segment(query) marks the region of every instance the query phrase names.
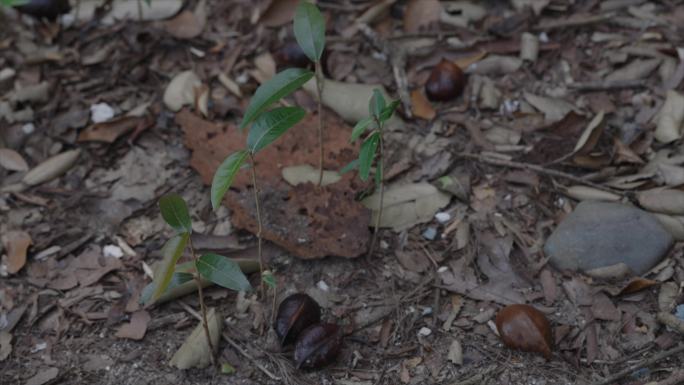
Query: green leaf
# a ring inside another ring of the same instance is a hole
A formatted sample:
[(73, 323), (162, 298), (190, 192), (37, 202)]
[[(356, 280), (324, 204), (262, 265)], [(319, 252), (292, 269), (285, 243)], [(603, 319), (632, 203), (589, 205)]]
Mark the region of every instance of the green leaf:
[(275, 277), (270, 271), (266, 270), (262, 273), (262, 281), (271, 288), (275, 289), (276, 287), (276, 281)]
[(386, 108), (386, 102), (382, 94), (379, 89), (374, 89), (373, 94), (369, 103), (369, 111), (372, 116), (380, 120), (381, 112)]
[(381, 114), (380, 112), (379, 120), (383, 122), (388, 120), (392, 116), (399, 104), (399, 100), (393, 100), (389, 105), (382, 109)]
[(16, 6), (23, 5), (29, 2), (29, 0), (2, 0), (1, 3), (4, 6)]
[(359, 174), (360, 178), (364, 181), (368, 179), (370, 171), (376, 151), (378, 146), (379, 140), (379, 132), (374, 132), (362, 143), (360, 151), (359, 160)]
[(189, 238), (189, 233), (183, 233), (178, 235), (177, 235), (167, 241), (162, 250), (163, 259), (160, 266), (156, 272), (153, 281), (154, 289), (150, 298), (150, 302), (153, 302), (161, 296), (167, 289), (171, 282), (175, 266), (182, 254)]
[(359, 167), (359, 159), (355, 159), (345, 166), (339, 171), (340, 176), (341, 175), (345, 173), (355, 169)]
[[(163, 294), (172, 290), (176, 287), (180, 286), (189, 281), (194, 279), (193, 274), (185, 272), (174, 271), (174, 272), (167, 288), (165, 289)], [(153, 293), (154, 287), (153, 283), (146, 286), (142, 291), (140, 297), (140, 303), (146, 304), (151, 298)], [(178, 265), (176, 269), (178, 271)]]
[(181, 233), (188, 232), (188, 233), (192, 232), (191, 221), (186, 203), (180, 195), (176, 194), (169, 194), (160, 198), (159, 203), (160, 210), (163, 218), (173, 229)]
[(296, 107), (280, 107), (264, 113), (257, 118), (251, 128), (247, 140), (247, 148), (253, 154), (259, 151), (276, 140), (290, 128), (298, 122), (305, 116), (305, 112), (302, 108)]
[(256, 118), (273, 103), (293, 92), (313, 77), (314, 73), (308, 70), (299, 68), (291, 68), (280, 72), (259, 87), (250, 101), (242, 121), (239, 129), (243, 129)]
[(359, 121), (354, 127), (350, 138), (350, 142), (353, 142), (357, 140), (374, 120), (373, 117), (368, 117)]
[(245, 150), (241, 150), (230, 155), (225, 159), (217, 169), (212, 180), (211, 193), (211, 199), (212, 207), (215, 211), (219, 206), (225, 194), (230, 187), (237, 173), (240, 169), (249, 153)]
[(320, 61), (325, 45), (325, 20), (317, 7), (313, 4), (306, 1), (301, 1), (295, 10), (294, 23), (293, 27), (296, 40), (302, 50), (308, 58), (315, 62)]
[(201, 256), (195, 266), (202, 277), (216, 284), (226, 288), (238, 291), (246, 291), (251, 289), (251, 286), (237, 263), (226, 257), (216, 254), (209, 253)]

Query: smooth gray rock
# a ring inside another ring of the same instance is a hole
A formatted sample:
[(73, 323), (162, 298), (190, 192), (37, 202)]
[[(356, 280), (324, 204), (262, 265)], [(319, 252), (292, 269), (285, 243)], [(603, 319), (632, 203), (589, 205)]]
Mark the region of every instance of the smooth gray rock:
[(543, 249), (553, 266), (562, 270), (576, 270), (587, 272), (591, 270), (617, 266), (623, 264), (630, 269), (633, 274), (640, 275), (644, 274), (660, 261), (672, 246), (673, 238), (652, 214), (632, 206), (618, 203), (586, 201), (578, 204), (574, 211), (565, 218), (547, 240)]

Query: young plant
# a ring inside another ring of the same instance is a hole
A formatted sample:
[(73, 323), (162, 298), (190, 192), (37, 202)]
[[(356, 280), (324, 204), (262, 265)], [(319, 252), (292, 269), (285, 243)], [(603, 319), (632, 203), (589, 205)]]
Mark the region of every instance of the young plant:
[(323, 172), (324, 151), (323, 140), (324, 112), (322, 104), (323, 72), (322, 70), (321, 59), (325, 44), (325, 20), (317, 7), (313, 4), (303, 0), (296, 8), (293, 26), (295, 37), (297, 42), (306, 56), (314, 63), (317, 95), (318, 99), (318, 128), (319, 150), (319, 175), (318, 186), (322, 186)]
[(262, 280), (262, 292), (265, 277), (262, 254), (262, 215), (260, 207), (258, 182), (255, 156), (258, 152), (272, 143), (303, 118), (305, 114), (304, 109), (297, 107), (279, 107), (266, 111), (271, 105), (300, 87), (315, 75), (306, 69), (292, 68), (280, 72), (259, 87), (250, 101), (239, 128), (243, 129), (251, 123), (252, 125), (248, 135), (246, 147), (228, 156), (217, 169), (212, 182), (211, 193), (211, 200), (214, 210), (218, 209), (225, 194), (231, 186), (237, 173), (245, 164), (248, 158), (251, 165), (252, 182), (254, 195), (258, 243), (257, 250)]
[[(186, 203), (180, 195), (170, 194), (162, 197), (158, 202), (163, 219), (176, 231), (176, 235), (167, 241), (162, 250), (163, 260), (154, 275), (151, 294), (143, 300), (146, 304), (153, 303), (172, 287), (177, 286), (190, 280), (194, 279), (196, 283), (202, 318), (202, 322), (211, 356), (212, 364), (216, 365), (214, 355), (214, 350), (209, 331), (202, 287), (202, 278), (226, 288), (238, 291), (246, 291), (251, 289), (250, 284), (238, 265), (229, 258), (216, 254), (205, 254), (198, 257), (194, 249), (191, 238), (192, 226)], [(177, 269), (177, 263), (187, 246), (193, 260), (195, 273), (188, 273), (186, 268)]]
[(364, 181), (368, 179), (373, 164), (377, 155), (377, 161), (375, 171), (375, 178), (376, 188), (379, 188), (380, 193), (378, 214), (376, 218), (373, 235), (368, 255), (372, 255), (377, 240), (384, 202), (384, 185), (383, 181), (384, 165), (384, 150), (383, 129), (385, 124), (392, 116), (400, 101), (392, 101), (388, 106), (382, 94), (378, 89), (374, 89), (369, 104), (369, 108), (370, 116), (358, 122), (353, 129), (350, 141), (353, 142), (360, 138), (364, 132), (370, 131), (362, 143), (358, 159), (346, 167), (344, 171), (358, 167), (360, 179)]

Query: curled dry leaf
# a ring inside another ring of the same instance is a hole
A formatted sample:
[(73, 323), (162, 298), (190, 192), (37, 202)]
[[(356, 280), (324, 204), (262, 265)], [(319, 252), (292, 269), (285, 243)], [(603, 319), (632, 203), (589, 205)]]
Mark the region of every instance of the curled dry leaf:
[(164, 92), (163, 99), (164, 103), (169, 110), (176, 112), (186, 105), (194, 105), (196, 98), (196, 90), (203, 85), (199, 77), (193, 71), (188, 70), (177, 74), (171, 81)]
[(568, 196), (574, 199), (581, 201), (588, 200), (595, 201), (599, 201), (618, 202), (621, 198), (619, 195), (591, 187), (576, 185), (568, 187), (565, 191)]
[(504, 307), (497, 315), (496, 320), (496, 326), (500, 336), (507, 347), (524, 351), (541, 353), (547, 360), (551, 358), (552, 336), (551, 326), (545, 315), (538, 310), (531, 306), (523, 304), (515, 304)]
[(654, 133), (655, 138), (660, 142), (667, 143), (680, 139), (684, 121), (684, 96), (677, 92), (670, 89), (667, 93), (666, 99), (658, 115), (657, 127)]
[(422, 119), (431, 120), (435, 118), (436, 114), (435, 110), (420, 89), (416, 89), (411, 92), (411, 102), (413, 115), (417, 117)]
[(462, 70), (457, 65), (450, 61), (443, 58), (437, 66), (435, 66), (428, 79), (425, 86), (426, 94), (429, 99), (435, 101), (447, 101), (455, 99), (462, 94), (465, 86), (465, 76)]
[(302, 369), (315, 369), (320, 368), (333, 362), (341, 350), (342, 340), (342, 334), (341, 330), (336, 324), (324, 323), (319, 323), (310, 326), (299, 334), (295, 346), (295, 350), (294, 357), (297, 368)]
[(408, 33), (415, 33), (427, 28), (432, 24), (438, 23), (443, 10), (441, 3), (437, 0), (410, 0), (408, 3), (404, 12), (404, 31)]
[(180, 39), (191, 39), (201, 35), (206, 25), (207, 17), (206, 0), (200, 0), (197, 4), (193, 12), (186, 10), (180, 13), (173, 18), (164, 23), (165, 29), (173, 36)]
[[(207, 343), (205, 332), (202, 324), (199, 323), (171, 359), (170, 364), (180, 369), (188, 369), (194, 367), (203, 368), (208, 366), (211, 362), (211, 352)], [(209, 332), (213, 347), (217, 349), (223, 324), (221, 315), (216, 313), (216, 309), (212, 308), (207, 311), (207, 320)]]
[(278, 309), (274, 327), (282, 345), (284, 346), (294, 342), (303, 330), (312, 325), (320, 322), (321, 310), (317, 302), (307, 294), (297, 293), (287, 297), (281, 303)]
[(684, 215), (684, 191), (672, 189), (651, 189), (637, 193), (637, 198), (640, 205), (650, 211), (673, 215)]
[(13, 274), (17, 273), (26, 263), (27, 252), (28, 248), (32, 242), (30, 235), (23, 231), (11, 231), (2, 236), (3, 244), (8, 257), (7, 268), (8, 273)]

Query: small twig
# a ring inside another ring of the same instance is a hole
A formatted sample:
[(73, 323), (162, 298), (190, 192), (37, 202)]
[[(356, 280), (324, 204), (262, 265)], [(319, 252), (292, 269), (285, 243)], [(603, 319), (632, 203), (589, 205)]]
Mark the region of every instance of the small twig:
[(389, 59), (390, 64), (392, 65), (394, 77), (397, 88), (397, 92), (404, 108), (404, 113), (408, 119), (412, 117), (411, 99), (408, 89), (408, 82), (405, 68), (406, 64), (407, 53), (405, 49), (401, 46), (382, 39), (366, 24), (361, 23), (358, 28), (370, 42), (374, 46), (385, 54)]
[[(205, 305), (203, 295), (202, 283), (198, 271), (193, 275), (196, 282), (197, 289), (199, 300), (201, 312), (201, 320), (210, 352), (210, 356), (213, 367), (217, 369), (216, 360), (214, 356), (215, 351), (211, 339), (210, 332), (208, 326), (206, 306)], [(188, 243), (192, 257), (196, 266), (197, 264), (198, 258), (193, 245), (192, 237), (188, 237)]]
[(263, 276), (264, 268), (263, 264), (262, 247), (262, 224), (259, 200), (259, 196), (257, 180), (256, 169), (256, 165), (254, 157), (252, 153), (249, 154), (252, 165), (252, 178), (254, 195), (255, 205), (257, 224), (257, 251), (260, 269), (260, 286), (262, 295), (265, 293), (264, 288)]
[(323, 180), (323, 168), (324, 156), (323, 133), (324, 118), (323, 117), (324, 112), (323, 107), (322, 97), (323, 91), (323, 73), (321, 65), (320, 60), (315, 62), (315, 68), (316, 86), (318, 97), (318, 129), (319, 151), (319, 173), (318, 186), (321, 187)]
[(533, 171), (539, 173), (568, 180), (604, 191), (624, 196), (624, 192), (607, 187), (587, 180), (568, 173), (542, 167), (537, 165), (513, 161), (495, 158), (476, 154), (466, 153), (459, 153), (457, 156), (478, 161), (492, 165)]
[(560, 18), (541, 22), (536, 27), (535, 25), (534, 30), (540, 30), (547, 31), (557, 29), (583, 26), (600, 23), (613, 17), (614, 15), (606, 13), (608, 14), (592, 15), (579, 15), (568, 18)]
[(646, 86), (644, 80), (626, 80), (624, 81), (609, 81), (585, 82), (571, 83), (567, 85), (571, 88), (580, 91), (592, 91), (615, 90), (627, 88), (637, 88)]
[(679, 344), (678, 346), (669, 350), (656, 354), (649, 358), (627, 368), (601, 381), (597, 382), (591, 385), (606, 385), (611, 384), (624, 377), (639, 369), (652, 365), (668, 357), (684, 352), (684, 344)]

